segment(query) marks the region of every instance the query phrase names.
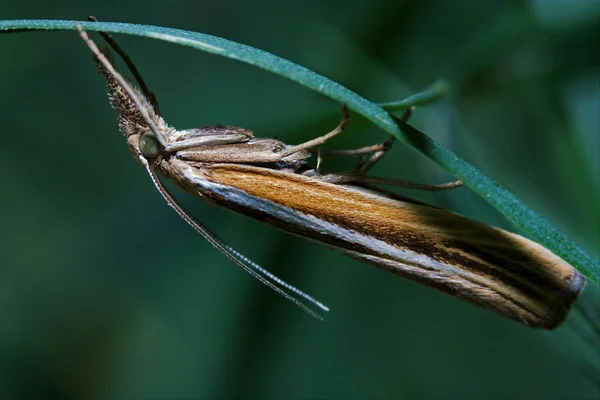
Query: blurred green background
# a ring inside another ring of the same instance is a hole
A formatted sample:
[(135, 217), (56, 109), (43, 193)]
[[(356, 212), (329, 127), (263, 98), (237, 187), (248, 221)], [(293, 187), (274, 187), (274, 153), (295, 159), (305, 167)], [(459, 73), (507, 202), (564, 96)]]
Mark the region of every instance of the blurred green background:
[[(600, 392), (571, 355), (582, 349), (569, 324), (551, 333), (534, 330), (425, 287), (362, 264), (306, 241), (176, 192), (196, 216), (248, 257), (331, 306), (325, 322), (319, 323), (234, 266), (192, 231), (165, 203), (127, 149), (90, 54), (74, 32), (41, 32), (0, 35), (0, 125), (2, 129), (0, 219), (0, 398), (333, 398), (337, 399), (524, 398), (562, 399), (597, 398)], [(162, 1), (2, 1), (0, 18), (84, 19), (91, 14), (102, 20), (160, 25), (208, 33), (263, 49), (319, 72), (374, 101), (394, 101), (414, 93), (443, 77), (452, 85), (452, 93), (436, 105), (417, 110), (411, 123), (471, 162), (534, 208), (595, 256), (599, 257), (600, 14), (598, 0), (444, 1), (357, 0), (353, 1)], [(330, 130), (339, 120), (339, 105), (291, 82), (252, 67), (190, 49), (141, 38), (118, 36), (160, 101), (165, 120), (181, 129), (215, 123), (243, 125), (259, 135), (299, 143)], [(374, 173), (435, 184), (451, 179), (430, 161), (399, 143)], [(514, 230), (493, 208), (465, 188), (431, 195), (405, 192), (490, 224)], [(357, 117), (331, 147), (351, 149), (386, 139), (384, 133)], [(587, 296), (598, 306), (598, 291), (589, 283)], [(587, 352), (597, 368), (599, 355)]]

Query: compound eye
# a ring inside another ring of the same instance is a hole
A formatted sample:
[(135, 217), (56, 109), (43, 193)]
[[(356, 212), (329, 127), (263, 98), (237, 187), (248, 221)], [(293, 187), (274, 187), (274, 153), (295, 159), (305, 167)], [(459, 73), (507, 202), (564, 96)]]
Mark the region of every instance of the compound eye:
[(151, 131), (147, 131), (142, 134), (139, 140), (139, 147), (141, 154), (145, 157), (149, 159), (155, 158), (159, 156), (161, 152), (161, 146), (156, 137)]

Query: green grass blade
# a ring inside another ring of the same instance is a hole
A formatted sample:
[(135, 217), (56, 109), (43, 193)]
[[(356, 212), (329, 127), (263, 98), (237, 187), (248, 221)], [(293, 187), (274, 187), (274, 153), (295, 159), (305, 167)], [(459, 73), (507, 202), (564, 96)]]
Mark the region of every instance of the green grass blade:
[[(421, 132), (406, 124), (398, 122), (381, 106), (371, 102), (335, 82), (294, 63), (257, 49), (216, 37), (188, 31), (153, 26), (119, 23), (48, 20), (15, 20), (11, 21), (0, 21), (0, 33), (5, 32), (36, 30), (73, 30), (77, 24), (81, 24), (86, 30), (128, 34), (152, 38), (187, 46), (253, 65), (294, 81), (339, 102), (346, 103), (350, 109), (368, 119), (403, 142), (412, 146), (433, 160), (444, 169), (489, 202), (507, 218), (524, 231), (532, 238), (574, 266), (592, 281), (600, 284), (600, 263), (592, 257), (583, 249), (559, 231), (545, 219), (471, 165)], [(416, 95), (416, 101), (427, 100), (431, 97)], [(399, 105), (386, 105), (395, 109), (406, 107), (406, 103)]]
[(379, 103), (379, 106), (390, 112), (402, 111), (414, 106), (414, 107), (423, 106), (435, 102), (448, 93), (449, 89), (448, 83), (442, 80), (438, 80), (431, 85), (430, 87), (419, 93), (410, 96), (402, 100), (393, 102)]

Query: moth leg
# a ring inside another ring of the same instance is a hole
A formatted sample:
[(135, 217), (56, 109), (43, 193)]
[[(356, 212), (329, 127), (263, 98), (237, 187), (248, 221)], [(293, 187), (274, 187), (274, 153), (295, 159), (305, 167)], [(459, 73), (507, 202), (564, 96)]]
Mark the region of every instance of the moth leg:
[[(105, 32), (98, 32), (109, 45), (122, 59), (140, 87), (143, 93), (151, 103), (157, 115), (161, 116), (158, 102), (153, 92), (149, 89), (136, 66), (131, 58), (122, 48), (111, 35)], [(98, 22), (95, 16), (88, 16), (88, 21), (93, 22)]]
[[(394, 136), (390, 136), (386, 141), (381, 144), (381, 148), (376, 151), (372, 155), (360, 168), (360, 173), (364, 174), (378, 163), (389, 151), (394, 143), (396, 139)], [(404, 123), (409, 119), (412, 114), (414, 107), (410, 107), (404, 112), (400, 118)]]
[(347, 124), (350, 118), (347, 106), (344, 104), (342, 104), (342, 119), (336, 128), (328, 133), (324, 135), (301, 144), (294, 146), (290, 147), (282, 152), (276, 155), (280, 158), (284, 158), (295, 153), (313, 148), (322, 144), (344, 131)]
[(345, 156), (350, 157), (373, 153), (381, 151), (387, 146), (391, 146), (392, 145), (387, 143), (392, 142), (396, 139), (392, 135), (389, 139), (382, 143), (377, 144), (356, 149), (348, 150), (323, 150), (322, 153), (328, 156)]
[[(395, 136), (390, 136), (388, 139), (381, 143), (352, 150), (332, 150), (324, 151), (324, 155), (341, 156), (360, 156), (366, 154), (372, 153), (371, 157), (366, 161), (362, 159), (358, 162), (354, 169), (363, 173), (365, 173), (378, 163), (390, 150), (396, 140)], [(415, 107), (410, 107), (401, 115), (401, 119), (404, 123), (409, 119)]]
[[(395, 137), (391, 136), (385, 142), (371, 146), (353, 150), (347, 150), (328, 152), (327, 154), (350, 156), (360, 155), (368, 153), (373, 153), (369, 159), (365, 160), (361, 158), (353, 170), (335, 174), (320, 175), (319, 169), (317, 167), (317, 174), (318, 178), (329, 183), (342, 184), (354, 183), (361, 184), (380, 184), (429, 191), (436, 191), (452, 189), (461, 186), (463, 183), (459, 180), (442, 184), (423, 184), (401, 179), (371, 177), (366, 175), (367, 171), (379, 162), (389, 151), (395, 141)], [(413, 106), (404, 112), (400, 119), (404, 122), (408, 120), (414, 108)]]
[(439, 191), (453, 189), (462, 186), (463, 182), (460, 180), (453, 181), (441, 184), (428, 184), (416, 183), (411, 181), (399, 179), (389, 178), (385, 178), (362, 176), (356, 182), (363, 183), (380, 184), (420, 190), (427, 191)]
[(165, 149), (166, 152), (175, 152), (188, 149), (193, 149), (200, 146), (212, 146), (230, 144), (237, 144), (247, 142), (250, 137), (246, 134), (229, 133), (231, 134), (212, 135), (202, 136), (169, 143)]
[(428, 191), (438, 191), (452, 189), (463, 185), (461, 180), (454, 181), (441, 184), (423, 184), (401, 179), (373, 177), (367, 176), (355, 170), (345, 172), (322, 175), (318, 175), (317, 178), (325, 182), (337, 184), (349, 184), (353, 183), (360, 184), (379, 184)]
[(390, 136), (386, 141), (380, 144), (380, 149), (376, 150), (367, 161), (362, 162), (358, 164), (355, 168), (360, 170), (360, 172), (364, 174), (374, 166), (388, 153), (396, 139), (394, 136)]

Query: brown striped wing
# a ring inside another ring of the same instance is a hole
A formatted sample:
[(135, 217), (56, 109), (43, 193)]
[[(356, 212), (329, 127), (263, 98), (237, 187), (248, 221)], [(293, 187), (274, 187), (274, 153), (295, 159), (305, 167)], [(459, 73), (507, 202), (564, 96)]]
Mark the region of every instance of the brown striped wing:
[(305, 237), (343, 252), (352, 257), (441, 290), (534, 327), (555, 328), (565, 319), (571, 306), (586, 281), (577, 270), (542, 246), (521, 236), (474, 221), (454, 213), (433, 207), (390, 199), (386, 197), (286, 172), (250, 166), (231, 164), (205, 164), (173, 161), (179, 165), (163, 165), (163, 172), (203, 198), (277, 227), (285, 231)]

